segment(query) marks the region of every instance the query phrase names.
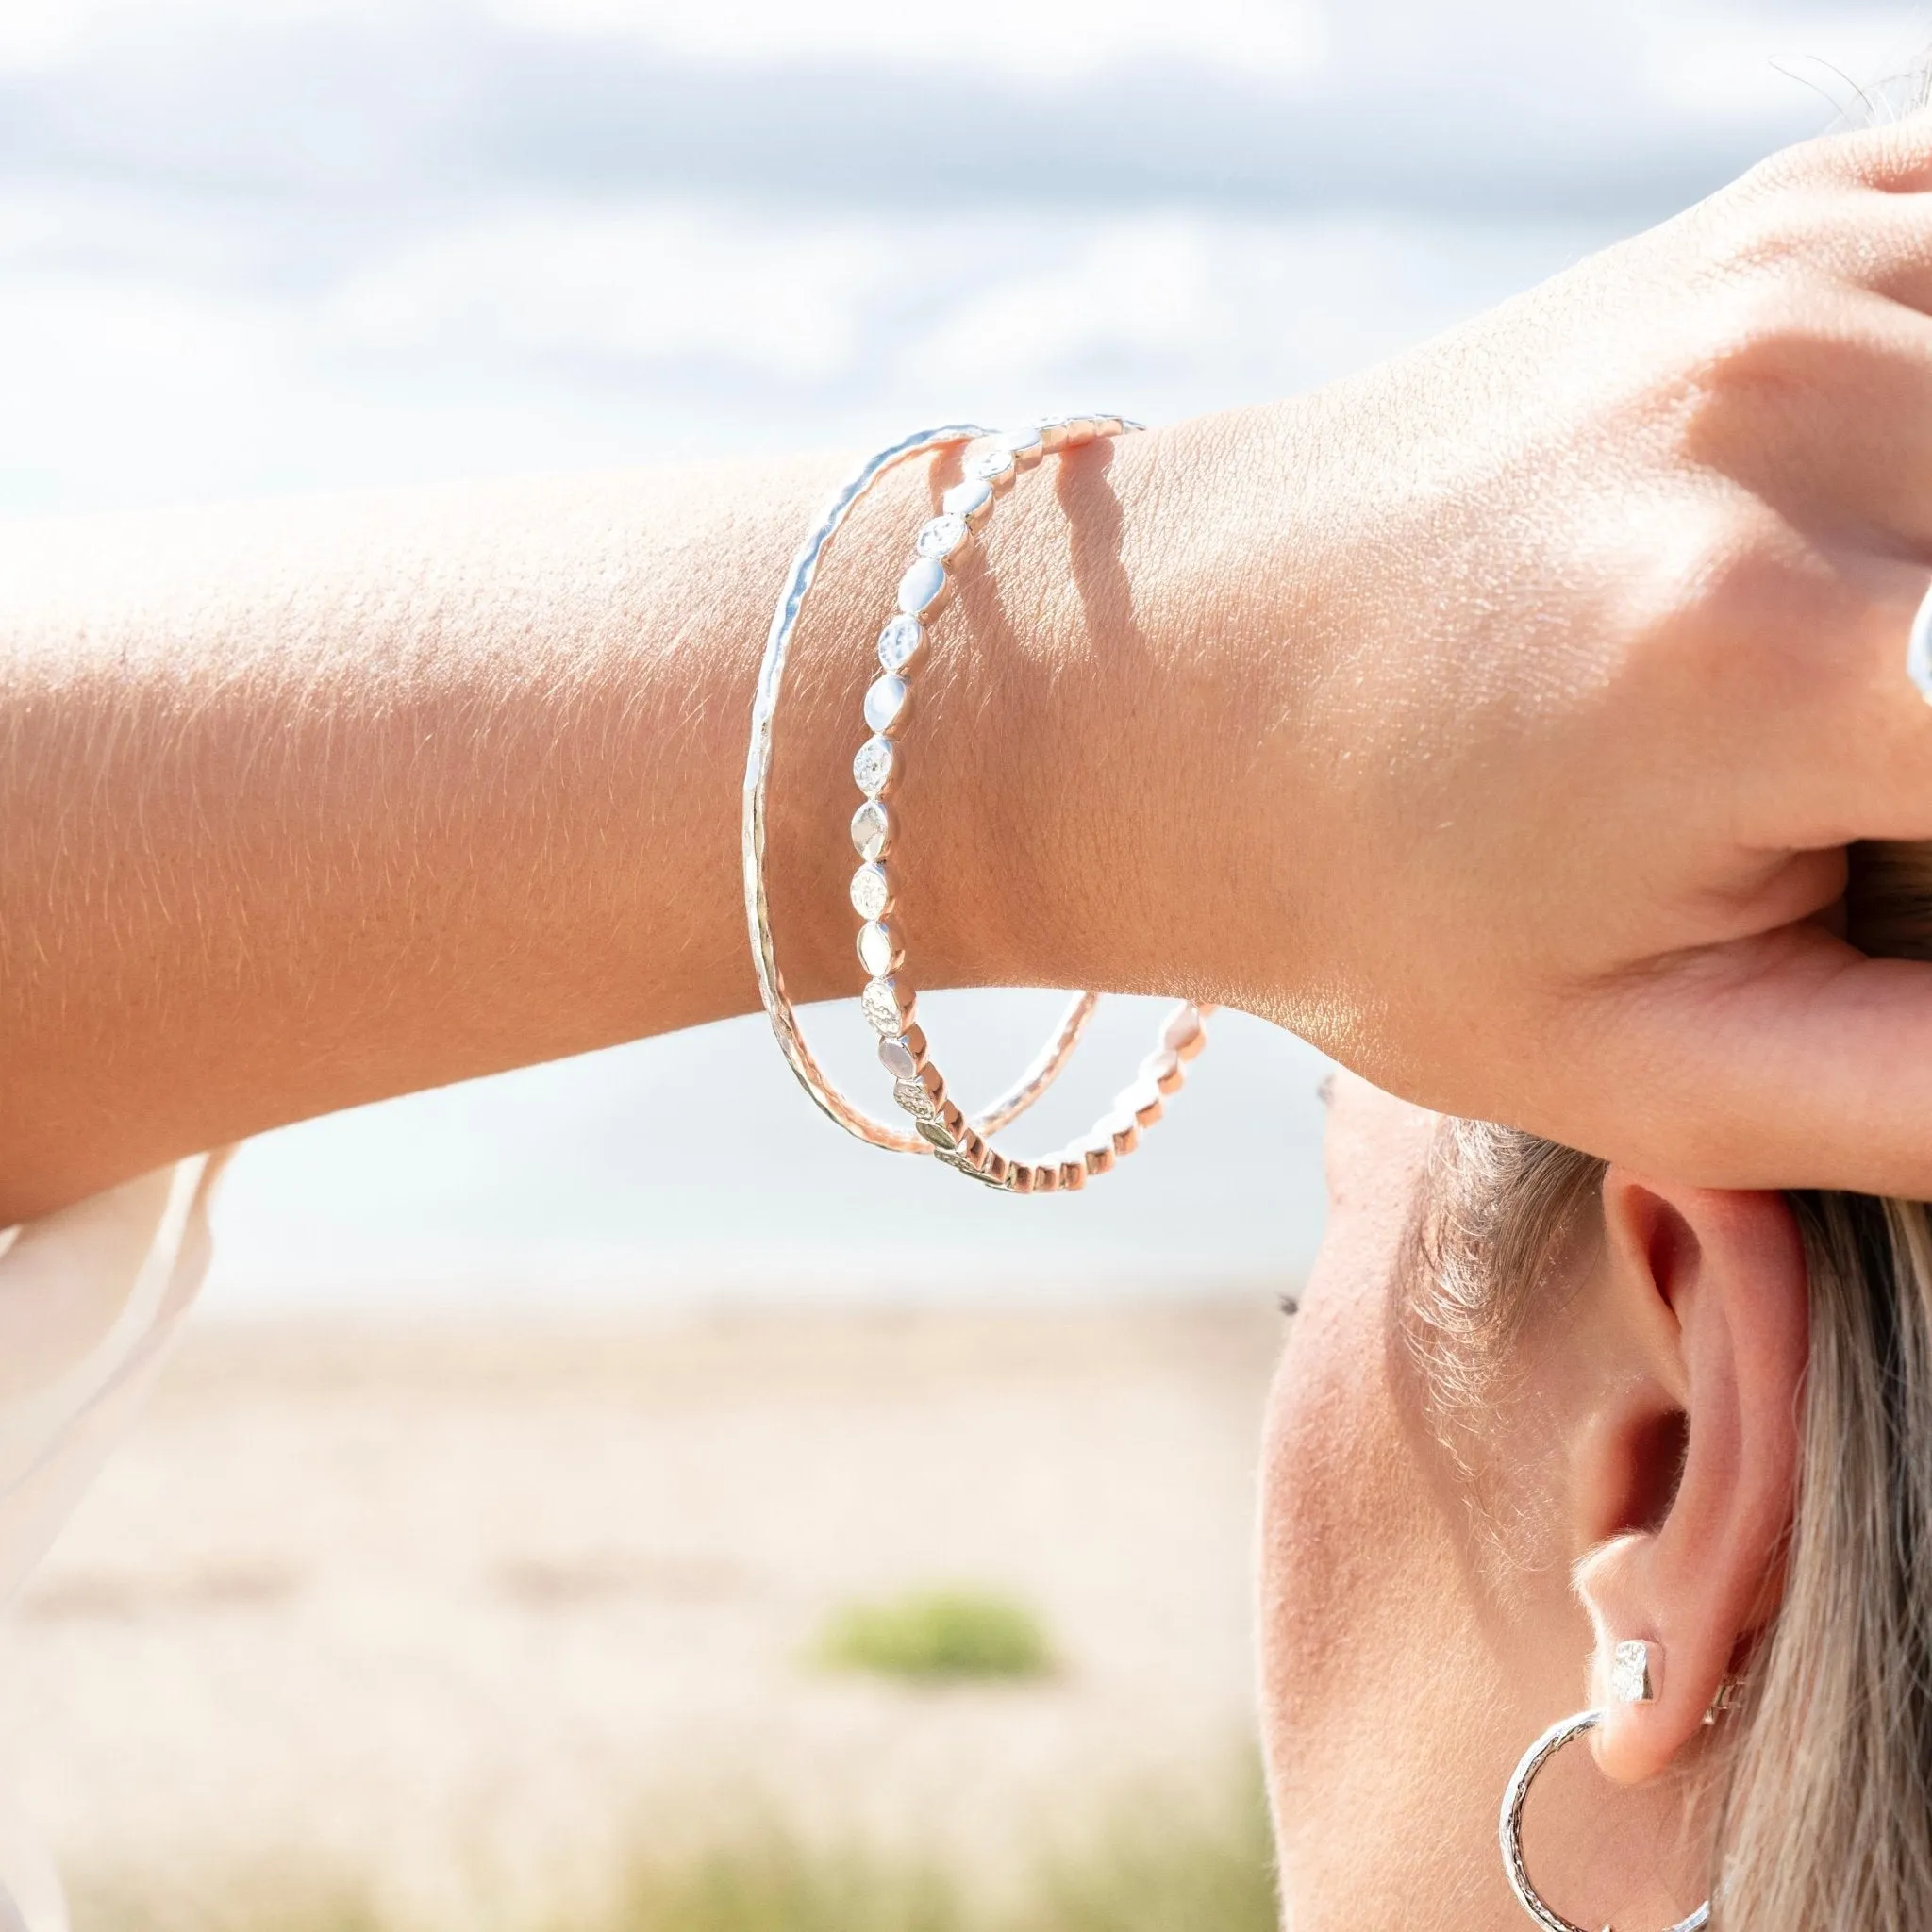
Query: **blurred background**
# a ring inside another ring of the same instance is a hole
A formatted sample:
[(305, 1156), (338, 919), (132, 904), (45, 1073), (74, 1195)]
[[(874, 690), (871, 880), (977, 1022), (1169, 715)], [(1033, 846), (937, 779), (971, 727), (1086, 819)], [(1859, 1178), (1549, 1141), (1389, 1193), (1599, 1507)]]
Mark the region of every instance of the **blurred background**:
[[(1250, 1778), (1248, 1556), (1254, 1435), (1279, 1315), (1321, 1233), (1319, 1058), (1263, 1024), (1232, 1014), (1131, 1180), (1038, 1204), (992, 1198), (931, 1166), (891, 1165), (822, 1124), (753, 1020), (337, 1116), (252, 1143), (227, 1180), (205, 1317), (148, 1420), (27, 1594), (0, 1660), (0, 1747), (95, 1922), (320, 1911), (425, 1923), (622, 1910), (639, 1926), (942, 1928), (989, 1911), (1048, 1928), (1266, 1924)], [(0, 513), (22, 516), (888, 440), (915, 423), (1104, 406), (1158, 421), (1307, 388), (1393, 353), (1675, 211), (1774, 147), (1852, 116), (1932, 38), (1932, 8), (1777, 0), (998, 0), (937, 11), (894, 0), (0, 0)], [(923, 1000), (928, 1029), (992, 1091), (1045, 1028), (1058, 1002), (1020, 992)], [(1041, 1123), (1045, 1141), (1087, 1116), (1139, 1049), (1148, 1013), (1117, 1002)], [(835, 1008), (809, 1016), (836, 1071), (865, 1081), (864, 1028)]]

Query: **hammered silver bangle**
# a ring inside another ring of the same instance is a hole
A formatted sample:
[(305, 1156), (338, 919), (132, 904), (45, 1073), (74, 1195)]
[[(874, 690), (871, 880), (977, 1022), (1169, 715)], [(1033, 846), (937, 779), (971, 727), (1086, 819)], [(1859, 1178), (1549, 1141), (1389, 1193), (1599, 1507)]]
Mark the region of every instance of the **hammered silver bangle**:
[[(1019, 433), (997, 435), (968, 424), (920, 431), (871, 458), (840, 491), (799, 549), (774, 615), (757, 690), (744, 789), (741, 843), (747, 919), (761, 999), (787, 1063), (816, 1104), (855, 1137), (891, 1151), (930, 1155), (975, 1180), (1007, 1192), (1030, 1193), (1077, 1190), (1133, 1150), (1184, 1080), (1186, 1066), (1205, 1045), (1204, 1008), (1184, 1001), (1166, 1016), (1158, 1043), (1110, 1110), (1080, 1141), (1041, 1160), (1016, 1161), (991, 1148), (989, 1137), (1024, 1113), (1050, 1087), (1077, 1043), (1098, 997), (1076, 993), (1046, 1046), (1011, 1088), (970, 1119), (950, 1099), (916, 1017), (914, 994), (902, 978), (903, 950), (889, 919), (893, 898), (886, 859), (897, 828), (887, 797), (903, 767), (896, 733), (908, 715), (909, 678), (925, 648), (928, 624), (942, 610), (953, 586), (949, 567), (969, 553), (977, 531), (1015, 475), (1051, 453), (1141, 426), (1119, 417), (1056, 418)], [(869, 735), (853, 762), (861, 799), (850, 831), (860, 863), (850, 887), (851, 904), (862, 922), (857, 949), (867, 977), (859, 998), (898, 1105), (913, 1121), (911, 1136), (889, 1127), (856, 1107), (827, 1080), (805, 1043), (776, 962), (764, 874), (768, 794), (774, 726), (789, 647), (824, 550), (866, 490), (889, 468), (912, 457), (970, 442), (963, 478), (944, 493), (940, 512), (916, 533), (914, 559), (899, 582), (896, 609), (877, 638), (880, 672), (867, 691), (864, 708)]]

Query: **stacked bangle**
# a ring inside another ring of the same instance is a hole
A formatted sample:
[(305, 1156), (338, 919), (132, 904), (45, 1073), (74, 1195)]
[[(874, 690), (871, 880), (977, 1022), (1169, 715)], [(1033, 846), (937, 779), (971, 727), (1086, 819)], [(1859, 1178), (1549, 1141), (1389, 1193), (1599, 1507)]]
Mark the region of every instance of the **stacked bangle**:
[[(789, 1064), (816, 1104), (857, 1137), (894, 1151), (928, 1154), (982, 1184), (1021, 1194), (1075, 1190), (1131, 1152), (1184, 1080), (1186, 1065), (1205, 1045), (1204, 1008), (1183, 1001), (1166, 1018), (1158, 1043), (1108, 1113), (1079, 1141), (1041, 1161), (1016, 1161), (991, 1148), (989, 1137), (1023, 1114), (1052, 1084), (1081, 1036), (1098, 996), (1076, 994), (1046, 1047), (1008, 1091), (970, 1119), (951, 1101), (917, 1020), (915, 995), (902, 978), (903, 949), (889, 918), (894, 898), (886, 861), (898, 828), (887, 798), (902, 769), (897, 733), (908, 715), (909, 680), (925, 649), (928, 624), (941, 611), (953, 587), (948, 568), (968, 552), (1005, 488), (1045, 455), (1140, 426), (1112, 416), (1054, 419), (1019, 433), (995, 436), (968, 424), (920, 432), (871, 458), (839, 494), (800, 549), (773, 620), (757, 695), (745, 786), (742, 845), (748, 924), (763, 1003)], [(857, 949), (867, 977), (859, 998), (899, 1107), (913, 1122), (911, 1137), (887, 1127), (857, 1108), (826, 1080), (803, 1041), (775, 961), (764, 878), (766, 811), (774, 722), (789, 646), (824, 550), (858, 499), (884, 470), (917, 454), (970, 442), (962, 480), (944, 492), (940, 511), (916, 533), (913, 560), (899, 582), (896, 610), (877, 638), (880, 671), (865, 693), (864, 713), (870, 734), (855, 758), (852, 774), (863, 798), (851, 822), (851, 838), (860, 862), (850, 885), (851, 904), (862, 922)]]

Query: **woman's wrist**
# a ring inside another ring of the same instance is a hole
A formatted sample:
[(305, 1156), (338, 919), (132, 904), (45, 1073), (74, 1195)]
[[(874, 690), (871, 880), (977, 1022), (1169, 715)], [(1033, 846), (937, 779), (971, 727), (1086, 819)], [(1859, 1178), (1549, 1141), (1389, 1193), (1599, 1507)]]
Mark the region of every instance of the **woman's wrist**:
[[(1250, 410), (1132, 436), (1054, 457), (1021, 478), (989, 531), (983, 555), (958, 573), (958, 603), (939, 621), (906, 734), (893, 870), (899, 914), (924, 985), (1035, 984), (1252, 998), (1287, 950), (1253, 899), (1256, 841), (1287, 812), (1271, 742), (1294, 704), (1292, 626), (1310, 588), (1280, 569), (1296, 520), (1276, 410)], [(841, 812), (821, 809), (816, 856), (802, 868), (820, 905), (841, 903), (838, 879), (851, 868)], [(954, 475), (958, 458), (938, 461), (894, 504), (868, 508), (867, 523), (901, 525), (901, 543)], [(847, 672), (823, 665), (815, 683), (848, 686), (841, 715), (855, 718), (871, 655), (846, 636)], [(858, 983), (848, 943), (824, 990), (849, 993)], [(868, 618), (882, 612), (894, 577), (877, 573)], [(864, 625), (827, 610), (826, 629)], [(1257, 934), (1265, 931), (1273, 958), (1256, 958)]]

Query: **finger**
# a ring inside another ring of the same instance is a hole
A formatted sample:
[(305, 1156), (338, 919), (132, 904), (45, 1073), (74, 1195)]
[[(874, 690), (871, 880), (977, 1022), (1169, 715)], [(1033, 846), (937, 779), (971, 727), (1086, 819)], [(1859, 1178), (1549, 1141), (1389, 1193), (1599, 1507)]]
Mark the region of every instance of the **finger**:
[(1579, 1125), (1591, 1150), (1689, 1181), (1718, 1187), (1823, 1187), (1918, 1199), (1932, 1198), (1932, 963), (1867, 958), (1819, 927), (1807, 925), (1678, 960), (1607, 992), (1602, 1007), (1579, 1019), (1595, 1044), (1583, 1058), (1607, 1105)]

